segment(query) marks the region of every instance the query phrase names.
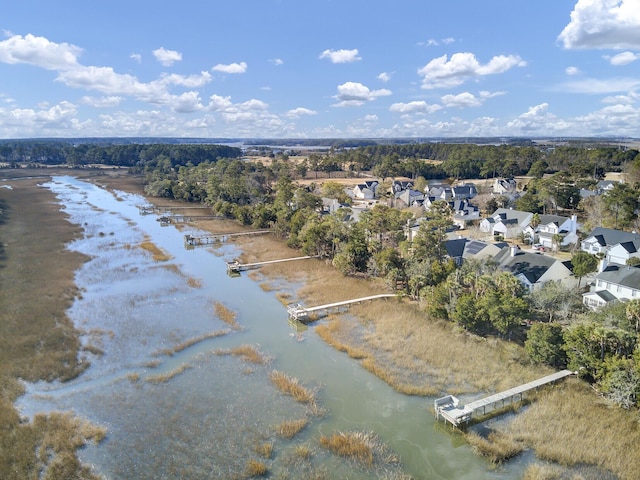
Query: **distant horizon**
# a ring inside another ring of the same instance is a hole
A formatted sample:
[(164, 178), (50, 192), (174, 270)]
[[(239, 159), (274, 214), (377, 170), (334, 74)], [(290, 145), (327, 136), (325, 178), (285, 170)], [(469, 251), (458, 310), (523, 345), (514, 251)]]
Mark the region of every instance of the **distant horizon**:
[(569, 0), (562, 2), (535, 2), (406, 0), (402, 2), (336, 0), (247, 0), (243, 2), (183, 3), (150, 10), (144, 1), (81, 2), (73, 5), (40, 0), (26, 0), (5, 4), (0, 22), (0, 138), (284, 138), (288, 139), (347, 138), (550, 138), (637, 137), (640, 133), (640, 0)]

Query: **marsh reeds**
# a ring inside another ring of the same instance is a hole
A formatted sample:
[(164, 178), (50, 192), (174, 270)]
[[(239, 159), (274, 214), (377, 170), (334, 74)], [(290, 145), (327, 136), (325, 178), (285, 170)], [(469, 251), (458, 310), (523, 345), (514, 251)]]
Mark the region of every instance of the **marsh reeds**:
[(140, 248), (150, 253), (155, 262), (164, 262), (169, 260), (173, 257), (157, 246), (151, 241), (147, 238), (140, 244)]
[(230, 349), (215, 349), (214, 354), (219, 356), (226, 355), (232, 355), (241, 357), (244, 361), (255, 364), (264, 364), (268, 363), (268, 359), (256, 346), (244, 344)]
[(254, 460), (248, 460), (245, 470), (245, 478), (249, 478), (264, 477), (268, 474), (268, 467), (262, 462)]
[(276, 433), (280, 436), (289, 439), (293, 438), (295, 436), (305, 428), (309, 423), (307, 419), (303, 418), (304, 419), (292, 420), (288, 420), (281, 423), (276, 427)]
[(155, 384), (165, 383), (188, 369), (192, 368), (192, 365), (184, 364), (170, 371), (165, 373), (146, 377), (146, 381), (150, 383)]
[(299, 403), (308, 404), (316, 404), (316, 399), (315, 392), (301, 385), (298, 379), (276, 370), (274, 370), (270, 373), (269, 377), (274, 386), (283, 393), (292, 397)]
[(371, 466), (374, 461), (374, 451), (372, 443), (372, 434), (357, 432), (338, 432), (329, 436), (321, 435), (319, 441), (320, 445), (326, 449), (339, 456), (349, 458), (367, 466)]
[(523, 445), (510, 436), (497, 432), (491, 432), (486, 438), (474, 432), (465, 433), (465, 439), (472, 447), (477, 454), (486, 458), (493, 463), (497, 465), (501, 464), (510, 459), (520, 454), (524, 449)]
[(237, 317), (236, 313), (228, 308), (223, 303), (216, 301), (214, 304), (214, 310), (216, 315), (220, 320), (229, 325), (235, 329), (239, 328), (237, 322), (236, 316)]
[(274, 445), (273, 442), (264, 442), (258, 444), (254, 447), (254, 451), (259, 455), (266, 459), (270, 459), (272, 457)]
[(576, 379), (566, 381), (552, 388), (545, 389), (528, 408), (514, 417), (504, 429), (506, 433), (534, 449), (538, 458), (565, 466), (586, 465), (593, 465), (612, 472), (621, 479), (635, 479), (640, 471), (640, 431), (637, 411), (628, 411), (612, 405), (595, 395), (589, 386)]
[(200, 336), (189, 339), (171, 348), (163, 349), (154, 354), (156, 355), (166, 355), (171, 356), (205, 340), (219, 337), (228, 334), (230, 330), (219, 330), (200, 335)]

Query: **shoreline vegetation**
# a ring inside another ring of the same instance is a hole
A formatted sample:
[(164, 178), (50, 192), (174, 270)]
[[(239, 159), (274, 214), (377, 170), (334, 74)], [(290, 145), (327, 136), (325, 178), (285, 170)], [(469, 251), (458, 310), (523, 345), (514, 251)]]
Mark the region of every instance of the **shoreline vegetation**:
[[(48, 416), (53, 420), (24, 423), (12, 404), (22, 391), (18, 379), (33, 380), (70, 379), (82, 372), (83, 364), (75, 361), (80, 348), (79, 334), (64, 313), (78, 293), (73, 281), (74, 273), (86, 259), (81, 255), (66, 250), (64, 246), (82, 231), (69, 223), (49, 190), (36, 186), (57, 172), (38, 170), (39, 178), (22, 178), (6, 182), (20, 187), (0, 193), (7, 214), (0, 225), (0, 305), (0, 435), (0, 477), (10, 479), (35, 478), (38, 471), (49, 472), (44, 478), (97, 478), (79, 463), (75, 451), (88, 441), (99, 441), (104, 434), (89, 429), (75, 418)], [(460, 395), (496, 392), (547, 374), (550, 370), (529, 364), (523, 347), (506, 341), (476, 337), (449, 323), (430, 320), (409, 301), (387, 301), (354, 306), (348, 315), (330, 316), (313, 327), (325, 341), (359, 361), (361, 365), (401, 392), (412, 395), (431, 396), (444, 392)], [(533, 402), (510, 419), (492, 421), (480, 444), (493, 458), (502, 459), (514, 447), (534, 450), (538, 459), (525, 471), (525, 479), (580, 478), (582, 467), (623, 479), (634, 479), (640, 469), (640, 431), (637, 412), (614, 407), (594, 393), (585, 382), (573, 378), (537, 393)], [(304, 268), (288, 263), (266, 265), (252, 277), (276, 295), (289, 295), (310, 305), (337, 301), (384, 292), (385, 284), (343, 275), (322, 260), (305, 260)], [(243, 253), (243, 263), (295, 256), (283, 242), (269, 235), (258, 238), (239, 237), (235, 241)], [(64, 171), (112, 189), (143, 194), (142, 178), (112, 172)], [(243, 230), (236, 222), (223, 220), (199, 222), (198, 227), (213, 232)], [(63, 452), (50, 459), (37, 458), (36, 452), (54, 438)], [(23, 177), (34, 173), (24, 169), (2, 172), (5, 179), (12, 174)], [(282, 291), (290, 285), (302, 285), (296, 292)], [(305, 427), (302, 423), (282, 431)], [(326, 287), (341, 284), (340, 290)], [(498, 445), (485, 444), (493, 438)], [(163, 198), (162, 204), (174, 203)], [(37, 271), (26, 266), (38, 265)]]

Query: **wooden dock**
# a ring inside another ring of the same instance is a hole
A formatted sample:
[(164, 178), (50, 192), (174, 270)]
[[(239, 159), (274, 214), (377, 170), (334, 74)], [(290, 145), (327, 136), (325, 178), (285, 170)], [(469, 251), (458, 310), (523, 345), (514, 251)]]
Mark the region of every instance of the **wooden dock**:
[(184, 243), (186, 248), (190, 248), (215, 244), (227, 241), (229, 238), (250, 235), (257, 235), (270, 233), (270, 230), (259, 230), (255, 231), (239, 232), (214, 234), (194, 235), (188, 234), (184, 235)]
[(156, 214), (160, 214), (170, 212), (175, 210), (198, 209), (204, 209), (211, 210), (211, 207), (207, 206), (199, 205), (193, 205), (163, 206), (159, 206), (148, 204), (146, 205), (138, 205), (138, 208), (141, 215)]
[(239, 273), (243, 271), (255, 268), (259, 268), (261, 266), (285, 262), (301, 260), (316, 258), (319, 256), (303, 256), (301, 257), (296, 257), (281, 259), (270, 260), (266, 261), (243, 264), (240, 263), (236, 260), (226, 262), (227, 268), (228, 273)]
[(226, 218), (219, 215), (193, 215), (173, 214), (170, 215), (164, 215), (160, 216), (157, 220), (161, 223), (161, 226), (167, 226), (173, 224), (187, 223), (200, 221), (203, 220), (218, 220)]
[(298, 320), (303, 322), (309, 318), (309, 314), (316, 313), (320, 313), (324, 311), (328, 311), (342, 307), (377, 299), (395, 297), (399, 296), (396, 294), (380, 294), (349, 300), (311, 307), (305, 307), (299, 303), (293, 303), (288, 305), (287, 308), (290, 319)]
[(434, 406), (435, 414), (437, 419), (442, 418), (456, 427), (463, 423), (467, 423), (473, 418), (474, 414), (485, 415), (488, 409), (493, 410), (504, 407), (507, 403), (511, 403), (522, 400), (525, 393), (569, 376), (576, 373), (570, 370), (563, 370), (555, 373), (516, 387), (475, 401), (462, 406), (459, 404), (459, 400), (454, 395), (450, 395), (434, 400)]

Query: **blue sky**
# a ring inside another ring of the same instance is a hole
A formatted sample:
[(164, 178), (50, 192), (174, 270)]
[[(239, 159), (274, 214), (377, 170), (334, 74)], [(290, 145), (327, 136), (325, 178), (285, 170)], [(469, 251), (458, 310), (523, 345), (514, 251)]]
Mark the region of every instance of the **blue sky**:
[(129, 1), (20, 0), (4, 3), (0, 20), (0, 138), (145, 136), (302, 138), (345, 137), (558, 136), (640, 136), (640, 0), (436, 0), (183, 0), (179, 2)]

